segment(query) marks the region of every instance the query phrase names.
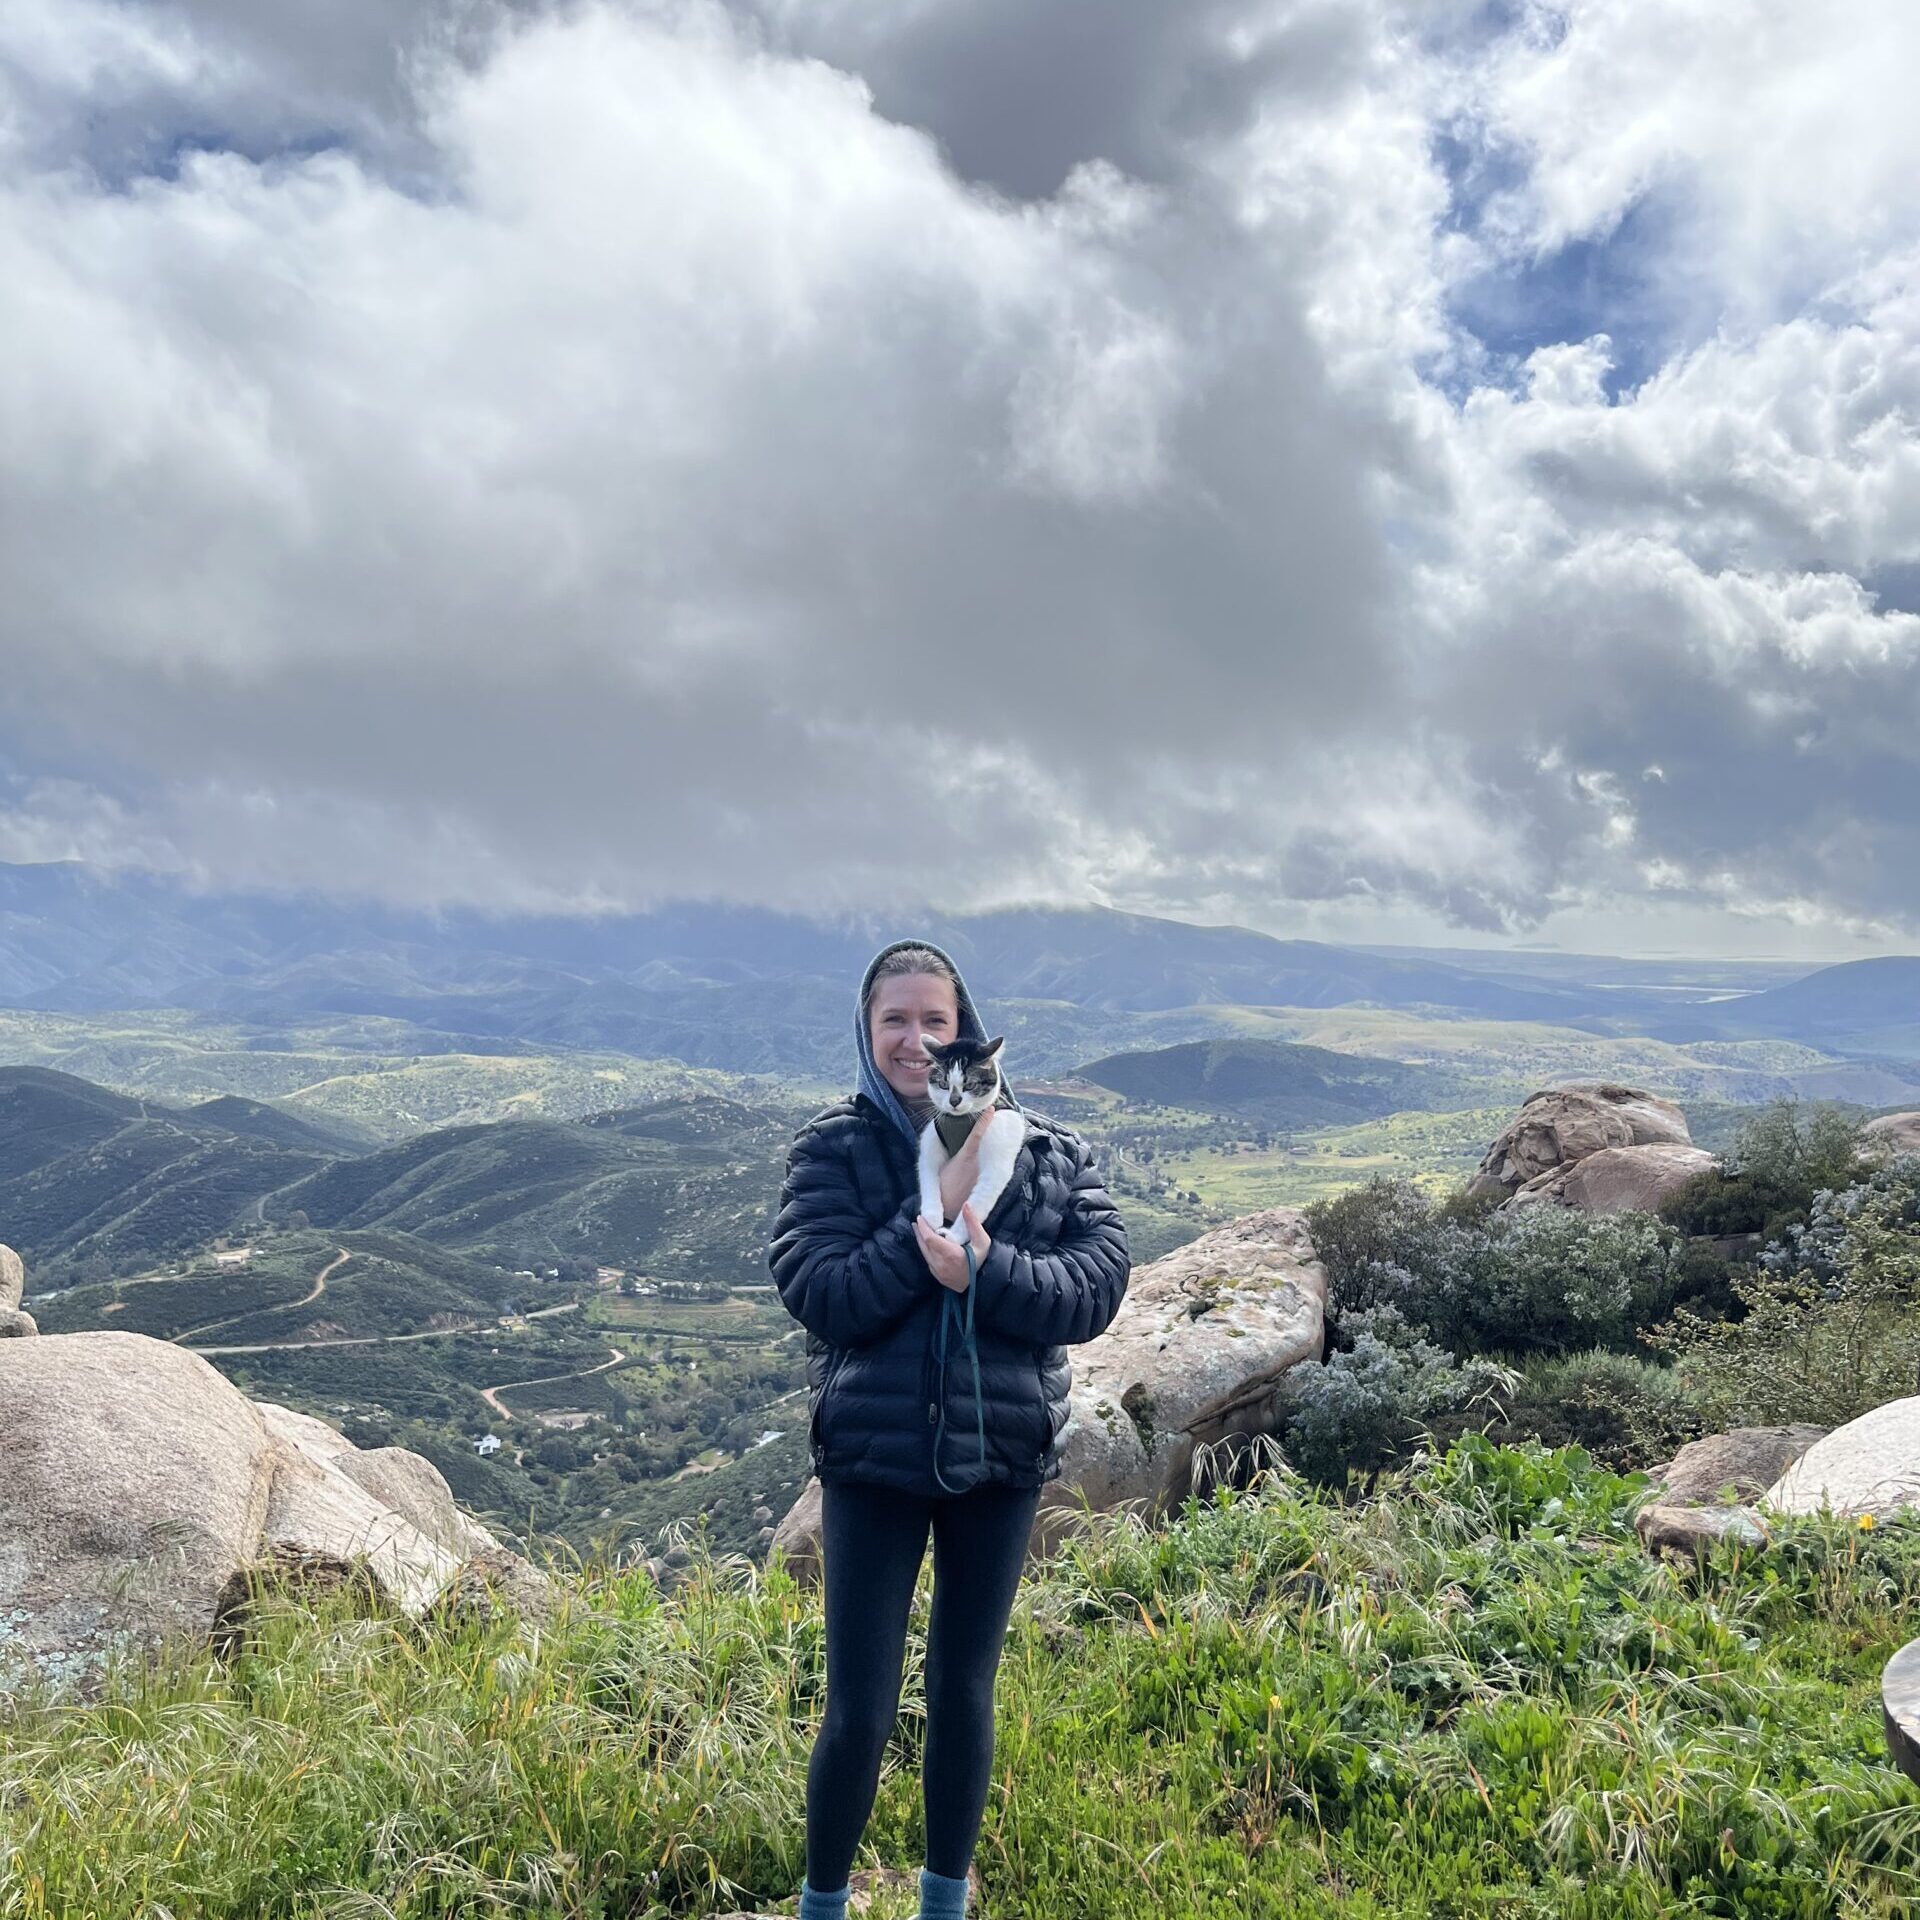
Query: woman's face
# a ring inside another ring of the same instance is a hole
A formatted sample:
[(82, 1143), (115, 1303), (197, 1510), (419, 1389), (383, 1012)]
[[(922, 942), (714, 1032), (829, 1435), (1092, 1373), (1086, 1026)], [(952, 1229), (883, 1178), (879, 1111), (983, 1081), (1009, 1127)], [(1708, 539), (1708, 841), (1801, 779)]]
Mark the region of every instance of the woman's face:
[(938, 975), (904, 974), (884, 977), (876, 982), (869, 1003), (870, 1041), (877, 1066), (889, 1085), (905, 1099), (925, 1099), (930, 1062), (921, 1045), (922, 1032), (935, 1043), (947, 1044), (957, 1037), (957, 997), (952, 982)]

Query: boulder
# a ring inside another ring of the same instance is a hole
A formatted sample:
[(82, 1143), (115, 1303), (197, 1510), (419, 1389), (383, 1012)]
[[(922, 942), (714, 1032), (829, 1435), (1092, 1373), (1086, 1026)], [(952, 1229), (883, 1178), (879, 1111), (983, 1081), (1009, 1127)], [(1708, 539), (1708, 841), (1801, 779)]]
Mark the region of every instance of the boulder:
[(261, 1570), (296, 1571), (320, 1584), (349, 1581), (416, 1615), (439, 1599), (476, 1560), (497, 1586), (506, 1562), (527, 1593), (546, 1583), (460, 1511), (431, 1463), (396, 1448), (362, 1453), (328, 1424), (269, 1403), (254, 1404), (201, 1356), (167, 1342), (129, 1333), (92, 1331), (0, 1345), (0, 1651), (0, 1690), (23, 1663), (58, 1680), (85, 1678), (113, 1648), (207, 1637), (243, 1607)]
[(1861, 1147), (1864, 1157), (1875, 1158), (1920, 1153), (1920, 1112), (1903, 1112), (1881, 1116), (1867, 1122), (1862, 1131)]
[(1605, 1082), (1572, 1084), (1533, 1093), (1491, 1146), (1469, 1185), (1469, 1191), (1509, 1197), (1539, 1177), (1610, 1148), (1663, 1144), (1692, 1145), (1684, 1115), (1675, 1104), (1638, 1089)]
[(1711, 1504), (1730, 1491), (1738, 1501), (1752, 1501), (1762, 1496), (1799, 1457), (1828, 1431), (1812, 1423), (1781, 1426), (1740, 1428), (1688, 1443), (1668, 1462), (1651, 1470), (1649, 1477), (1659, 1485), (1663, 1502), (1676, 1505)]
[(36, 1322), (22, 1308), (24, 1289), (24, 1267), (19, 1255), (10, 1246), (0, 1245), (0, 1338), (33, 1336), (37, 1333)]
[(1768, 1532), (1752, 1508), (1744, 1506), (1698, 1506), (1657, 1504), (1641, 1508), (1634, 1518), (1635, 1530), (1648, 1553), (1671, 1552), (1701, 1558), (1717, 1545), (1730, 1542), (1757, 1549), (1767, 1546)]
[(821, 1482), (810, 1476), (796, 1501), (776, 1527), (768, 1554), (779, 1552), (785, 1556), (790, 1574), (803, 1586), (817, 1585), (821, 1575), (822, 1499)]
[(1515, 1208), (1543, 1204), (1593, 1211), (1629, 1210), (1653, 1213), (1694, 1175), (1717, 1166), (1716, 1156), (1690, 1145), (1671, 1142), (1605, 1148), (1540, 1175), (1513, 1192), (1510, 1203)]
[(0, 1689), (21, 1660), (55, 1680), (79, 1678), (118, 1645), (209, 1634), (228, 1581), (261, 1556), (277, 1451), (253, 1405), (206, 1361), (170, 1343), (105, 1331), (0, 1344), (0, 1575)]
[[(1322, 1354), (1327, 1280), (1299, 1209), (1273, 1208), (1240, 1218), (1133, 1272), (1120, 1311), (1099, 1339), (1069, 1349), (1072, 1371), (1059, 1477), (1043, 1489), (1029, 1552), (1043, 1555), (1073, 1530), (1081, 1512), (1129, 1506), (1151, 1517), (1177, 1505), (1209, 1475), (1209, 1461), (1276, 1430), (1276, 1384), (1289, 1367)], [(820, 1496), (811, 1480), (774, 1536), (797, 1579), (818, 1577)]]
[(1920, 1506), (1920, 1395), (1890, 1402), (1832, 1431), (1801, 1454), (1764, 1495), (1763, 1505), (1781, 1513), (1813, 1513), (1828, 1507), (1840, 1515), (1888, 1517), (1908, 1507)]
[(1883, 1725), (1890, 1753), (1899, 1767), (1911, 1779), (1920, 1784), (1920, 1639), (1901, 1646), (1884, 1668), (1882, 1677)]

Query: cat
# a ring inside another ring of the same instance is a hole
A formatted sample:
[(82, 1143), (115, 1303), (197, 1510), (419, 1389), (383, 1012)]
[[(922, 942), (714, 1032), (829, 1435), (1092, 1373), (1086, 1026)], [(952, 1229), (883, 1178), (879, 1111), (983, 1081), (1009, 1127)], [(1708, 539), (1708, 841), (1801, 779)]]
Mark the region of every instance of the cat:
[[(941, 1045), (923, 1032), (920, 1043), (931, 1063), (926, 1088), (935, 1112), (921, 1134), (918, 1165), (922, 1218), (956, 1244), (964, 1244), (969, 1234), (959, 1208), (951, 1225), (947, 1225), (940, 1190), (940, 1174), (968, 1137), (981, 1112), (994, 1106), (1002, 1086), (998, 1057), (1004, 1035), (985, 1042), (960, 1038)], [(1010, 1178), (1026, 1133), (1026, 1118), (1017, 1108), (1005, 1107), (995, 1113), (980, 1144), (978, 1174), (971, 1192), (965, 1197), (982, 1224)]]

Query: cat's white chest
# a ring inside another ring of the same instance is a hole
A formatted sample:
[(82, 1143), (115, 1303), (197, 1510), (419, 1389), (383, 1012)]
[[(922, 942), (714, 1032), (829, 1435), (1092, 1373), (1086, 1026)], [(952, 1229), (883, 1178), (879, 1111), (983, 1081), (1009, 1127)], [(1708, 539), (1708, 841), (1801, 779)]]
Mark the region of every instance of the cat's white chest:
[[(980, 1143), (978, 1174), (972, 1190), (963, 1200), (972, 1207), (976, 1219), (983, 1223), (1009, 1182), (1027, 1133), (1026, 1117), (1015, 1108), (997, 1108)], [(929, 1123), (920, 1136), (919, 1177), (922, 1216), (957, 1245), (966, 1239), (964, 1220), (957, 1209), (952, 1226), (946, 1226), (939, 1185), (940, 1174), (951, 1158), (940, 1141), (937, 1127)]]

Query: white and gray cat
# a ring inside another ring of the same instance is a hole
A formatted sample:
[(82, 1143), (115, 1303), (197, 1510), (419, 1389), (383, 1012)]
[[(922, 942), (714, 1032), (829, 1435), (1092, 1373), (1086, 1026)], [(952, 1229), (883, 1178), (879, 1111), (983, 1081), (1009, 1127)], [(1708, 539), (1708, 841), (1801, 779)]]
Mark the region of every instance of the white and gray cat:
[[(1005, 1036), (986, 1041), (958, 1039), (942, 1044), (923, 1033), (920, 1042), (931, 1063), (926, 1089), (935, 1111), (921, 1135), (918, 1162), (922, 1217), (957, 1245), (967, 1240), (967, 1228), (958, 1207), (952, 1225), (946, 1225), (939, 1176), (970, 1135), (980, 1113), (994, 1105), (1002, 1086), (998, 1055)], [(987, 1126), (979, 1149), (977, 1178), (965, 1201), (971, 1203), (976, 1219), (983, 1223), (1009, 1180), (1026, 1133), (1026, 1118), (1017, 1108), (1000, 1108)]]

